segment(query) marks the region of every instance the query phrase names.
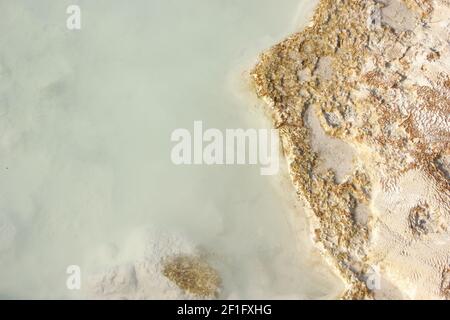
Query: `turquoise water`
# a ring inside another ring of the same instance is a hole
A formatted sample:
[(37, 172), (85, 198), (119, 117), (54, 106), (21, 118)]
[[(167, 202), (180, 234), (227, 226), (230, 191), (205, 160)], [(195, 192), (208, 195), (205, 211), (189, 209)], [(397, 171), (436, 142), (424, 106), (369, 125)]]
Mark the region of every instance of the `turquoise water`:
[[(89, 296), (84, 284), (78, 292), (66, 288), (66, 266), (79, 264), (83, 276), (145, 257), (139, 245), (125, 245), (134, 234), (155, 230), (178, 234), (207, 253), (224, 280), (221, 298), (313, 298), (334, 297), (341, 288), (339, 282), (323, 264), (311, 245), (300, 205), (293, 207), (292, 190), (289, 183), (282, 183), (286, 173), (282, 170), (279, 176), (260, 176), (258, 166), (176, 166), (170, 161), (171, 133), (176, 128), (192, 128), (195, 120), (202, 120), (205, 126), (223, 130), (227, 128), (270, 128), (247, 84), (246, 75), (260, 52), (304, 24), (311, 13), (312, 4), (295, 0), (250, 0), (132, 1), (22, 1), (0, 1), (0, 217), (0, 295), (13, 298), (72, 298)], [(66, 29), (66, 7), (77, 3), (81, 9), (81, 30)], [(164, 298), (156, 289), (147, 298)], [(289, 222), (295, 218), (296, 232)]]

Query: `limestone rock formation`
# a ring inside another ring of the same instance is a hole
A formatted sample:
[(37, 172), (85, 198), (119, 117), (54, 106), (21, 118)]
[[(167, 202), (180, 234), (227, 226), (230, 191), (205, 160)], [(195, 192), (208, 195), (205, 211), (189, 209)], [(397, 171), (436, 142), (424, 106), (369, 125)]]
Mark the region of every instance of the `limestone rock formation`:
[(450, 299), (450, 182), (450, 0), (321, 0), (310, 25), (303, 31), (293, 35), (264, 53), (252, 73), (258, 95), (268, 103), (274, 126), (279, 129), (293, 184), (309, 209), (312, 233), (315, 241), (327, 259), (335, 268), (347, 285), (343, 298), (389, 298)]

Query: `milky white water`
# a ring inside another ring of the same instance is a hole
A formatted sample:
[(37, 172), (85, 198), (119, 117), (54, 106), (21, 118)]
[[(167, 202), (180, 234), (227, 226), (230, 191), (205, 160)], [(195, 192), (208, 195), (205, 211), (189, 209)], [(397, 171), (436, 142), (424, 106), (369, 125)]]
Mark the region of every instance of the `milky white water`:
[[(126, 1), (0, 0), (0, 297), (5, 298), (89, 298), (88, 275), (101, 274), (112, 267), (147, 259), (157, 247), (168, 252), (175, 249), (160, 244), (147, 246), (149, 241), (158, 242), (159, 231), (174, 234), (206, 252), (210, 263), (218, 269), (223, 279), (222, 298), (334, 298), (341, 288), (339, 282), (312, 248), (300, 204), (294, 209), (291, 186), (284, 179), (285, 167), (279, 176), (260, 176), (258, 166), (175, 166), (170, 159), (171, 148), (170, 133), (177, 128), (192, 129), (194, 120), (202, 120), (207, 128), (270, 128), (245, 84), (244, 75), (256, 60), (259, 53), (306, 22), (313, 6), (311, 1), (287, 0), (144, 0)], [(66, 29), (67, 5), (80, 4), (82, 15), (82, 30), (70, 31)], [(70, 265), (81, 266), (82, 290), (68, 291), (66, 268)], [(156, 288), (144, 297), (163, 298), (168, 294)]]

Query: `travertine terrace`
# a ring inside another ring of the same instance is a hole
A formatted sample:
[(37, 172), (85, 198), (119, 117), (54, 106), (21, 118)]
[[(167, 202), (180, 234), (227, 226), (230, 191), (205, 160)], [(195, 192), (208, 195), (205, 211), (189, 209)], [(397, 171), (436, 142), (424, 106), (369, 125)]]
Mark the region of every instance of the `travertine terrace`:
[[(308, 208), (313, 239), (347, 286), (342, 298), (450, 299), (450, 187), (449, 182), (450, 126), (450, 0), (387, 0), (381, 1), (321, 0), (310, 25), (304, 30), (289, 37), (263, 54), (252, 73), (258, 95), (267, 102), (275, 127), (279, 128), (293, 184)], [(317, 141), (321, 137), (311, 125), (314, 115), (327, 138), (346, 145), (343, 150), (351, 150), (350, 169), (343, 172), (339, 153), (344, 152), (334, 144)]]

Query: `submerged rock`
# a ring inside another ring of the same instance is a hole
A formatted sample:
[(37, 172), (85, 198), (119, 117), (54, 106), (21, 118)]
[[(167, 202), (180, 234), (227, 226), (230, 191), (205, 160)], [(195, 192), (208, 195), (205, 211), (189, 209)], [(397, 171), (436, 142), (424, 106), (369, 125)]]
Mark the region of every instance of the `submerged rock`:
[(166, 258), (163, 263), (163, 274), (180, 288), (190, 294), (203, 298), (211, 298), (216, 296), (220, 287), (221, 283), (220, 277), (217, 271), (211, 267), (208, 263), (199, 257), (183, 255)]
[[(176, 233), (157, 232), (153, 230), (144, 230), (143, 235), (136, 231), (137, 236), (132, 237), (127, 243), (123, 244), (117, 254), (118, 261), (122, 260), (111, 267), (109, 261), (106, 269), (99, 268), (96, 272), (89, 272), (87, 287), (88, 296), (92, 298), (109, 299), (203, 299), (215, 298), (219, 291), (221, 280), (219, 273), (209, 265), (202, 251), (184, 236)], [(118, 259), (123, 255), (125, 259)]]

